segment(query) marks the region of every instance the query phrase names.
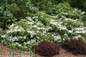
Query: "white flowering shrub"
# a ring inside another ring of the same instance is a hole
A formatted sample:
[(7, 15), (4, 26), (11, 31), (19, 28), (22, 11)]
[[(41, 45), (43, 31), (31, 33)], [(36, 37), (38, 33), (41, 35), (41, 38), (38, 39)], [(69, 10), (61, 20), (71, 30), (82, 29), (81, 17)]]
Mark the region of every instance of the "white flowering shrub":
[[(47, 31), (48, 31), (49, 29), (52, 29), (52, 27), (49, 26), (46, 26), (43, 23), (37, 20), (34, 21), (34, 19), (31, 18), (31, 17), (27, 17), (25, 20), (23, 19), (22, 20), (15, 24), (10, 25), (9, 30), (8, 29), (6, 35), (2, 35), (2, 38), (6, 40), (4, 40), (4, 44), (8, 44), (9, 45), (9, 44), (12, 45), (12, 47), (17, 47), (24, 50), (28, 50), (28, 47), (31, 47), (32, 44), (38, 44), (36, 42), (38, 42), (38, 41), (40, 42), (41, 41), (45, 39), (47, 40), (49, 38), (48, 36), (52, 35), (52, 33), (48, 33)], [(11, 42), (12, 44), (10, 44)], [(42, 38), (40, 39), (40, 38)], [(41, 40), (39, 41), (39, 40)], [(34, 17), (33, 17), (34, 18)], [(56, 35), (56, 34), (55, 35)], [(46, 38), (45, 38), (46, 37)], [(52, 38), (53, 39), (53, 38)], [(38, 39), (38, 40), (37, 40)], [(9, 46), (10, 47), (10, 46)], [(26, 48), (26, 49), (25, 49)]]
[[(81, 13), (84, 13), (79, 10), (75, 9), (71, 9), (71, 6), (69, 9), (65, 8), (66, 7), (59, 8), (59, 6), (57, 7), (62, 11), (59, 11), (57, 15), (49, 15), (45, 13), (47, 12), (41, 11), (37, 12), (33, 17), (26, 17), (25, 19), (21, 19), (20, 21), (13, 24), (9, 26), (7, 32), (6, 30), (6, 34), (1, 36), (5, 45), (7, 45), (9, 47), (16, 48), (16, 47), (21, 49), (23, 50), (27, 50), (32, 49), (30, 48), (34, 45), (37, 45), (37, 43), (43, 40), (47, 40), (52, 42), (56, 44), (60, 44), (60, 43), (64, 42), (65, 39), (69, 39), (73, 38), (77, 39), (79, 38), (83, 40), (84, 42), (85, 40), (83, 36), (86, 35), (86, 27), (84, 27), (84, 23), (82, 22), (81, 17), (83, 17)], [(68, 17), (67, 14), (70, 16), (73, 15), (72, 17), (76, 16), (75, 17), (75, 18)], [(71, 14), (67, 13), (71, 11), (72, 12), (74, 11), (74, 13), (70, 13)], [(80, 16), (80, 18), (77, 18), (77, 16)], [(76, 14), (76, 15), (73, 14), (77, 13)], [(67, 9), (67, 11), (65, 10)]]
[[(58, 15), (55, 16), (46, 15), (45, 13), (41, 12), (40, 14), (38, 13), (38, 15), (39, 17), (37, 18), (42, 21), (41, 22), (44, 22), (45, 20), (48, 20), (48, 21), (46, 21), (47, 26), (51, 26), (52, 27), (52, 30), (51, 31), (56, 32), (61, 35), (61, 37), (63, 37), (64, 38), (66, 36), (66, 39), (68, 37), (68, 38), (77, 38), (77, 37), (75, 37), (76, 36), (79, 35), (79, 36), (82, 37), (83, 35), (85, 35), (86, 32), (86, 27), (84, 27), (84, 24), (81, 19), (71, 19), (71, 18), (68, 18), (62, 15), (61, 18), (58, 18)], [(82, 36), (80, 36), (81, 34)], [(41, 14), (41, 16), (40, 15)], [(45, 15), (46, 15), (46, 16)], [(42, 19), (42, 20), (41, 20)], [(78, 38), (79, 38), (79, 37)]]

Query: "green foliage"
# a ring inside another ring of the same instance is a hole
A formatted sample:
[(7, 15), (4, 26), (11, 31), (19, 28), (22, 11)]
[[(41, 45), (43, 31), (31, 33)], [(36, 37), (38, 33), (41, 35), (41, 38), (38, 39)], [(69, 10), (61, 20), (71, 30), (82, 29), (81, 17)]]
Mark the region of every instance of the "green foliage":
[[(33, 13), (33, 14), (37, 11), (39, 10), (35, 7), (33, 5), (30, 1), (31, 0), (24, 0), (26, 1), (22, 0), (7, 0), (5, 1), (1, 1), (0, 6), (1, 4), (0, 9), (0, 26), (4, 28), (7, 27), (8, 24), (12, 24), (14, 21), (18, 21), (23, 18), (27, 16), (28, 14), (27, 13)], [(29, 15), (30, 15), (31, 14), (29, 14)]]
[(50, 6), (46, 12), (52, 14), (53, 13), (54, 14), (58, 14), (58, 13), (70, 11), (72, 9), (68, 3), (61, 3), (57, 5), (53, 5), (51, 8)]
[[(47, 13), (51, 15), (59, 15), (61, 18), (61, 15), (63, 15), (68, 18), (77, 19), (75, 18), (79, 19), (83, 17), (81, 16), (85, 13), (80, 12), (82, 11), (77, 9), (78, 8), (74, 8), (70, 7), (70, 4), (68, 3), (60, 3), (57, 5), (53, 5), (53, 6), (48, 8), (48, 10), (46, 10), (46, 14)], [(81, 15), (81, 13), (82, 13), (82, 14)]]
[(46, 10), (46, 8), (52, 6), (52, 0), (31, 0), (31, 1), (35, 6), (41, 10)]
[[(34, 14), (35, 14), (39, 11), (44, 11), (48, 14), (53, 15), (57, 15), (58, 14), (60, 18), (62, 14), (63, 15), (69, 18), (77, 19), (75, 18), (79, 19), (82, 18), (81, 15), (77, 15), (80, 14), (81, 11), (79, 10), (78, 12), (77, 10), (72, 8), (72, 7), (69, 6), (71, 5), (77, 7), (79, 7), (79, 3), (81, 6), (84, 6), (80, 8), (85, 9), (85, 2), (84, 2), (80, 0), (79, 1), (77, 0), (71, 1), (73, 0), (6, 0), (4, 1), (0, 1), (1, 2), (0, 5), (0, 23), (1, 25), (0, 26), (3, 27), (7, 27), (8, 24), (12, 24), (13, 22), (21, 20), (21, 19), (26, 17), (27, 16), (34, 16)], [(61, 3), (64, 2), (66, 3)], [(84, 17), (83, 19), (85, 20)], [(76, 4), (78, 5), (75, 5)], [(46, 20), (45, 21), (46, 23)]]
[(85, 4), (86, 4), (86, 0), (71, 0), (68, 2), (72, 5), (70, 6), (76, 7), (80, 9), (85, 10), (86, 9)]
[(0, 26), (2, 27), (6, 27), (7, 24), (9, 24), (15, 20), (13, 17), (13, 15), (8, 11), (4, 11), (4, 9), (2, 5), (0, 8)]
[(35, 6), (40, 10), (48, 10), (48, 8), (53, 7), (51, 6), (56, 5), (62, 2), (68, 2), (70, 0), (31, 0), (31, 1), (34, 5)]
[(34, 8), (34, 5), (29, 1), (31, 0), (14, 0), (12, 1), (7, 1), (8, 3), (7, 9), (10, 9), (11, 13), (15, 16), (14, 17), (21, 19), (19, 18), (25, 18), (23, 17), (27, 16), (27, 12), (34, 13), (38, 10), (35, 6)]

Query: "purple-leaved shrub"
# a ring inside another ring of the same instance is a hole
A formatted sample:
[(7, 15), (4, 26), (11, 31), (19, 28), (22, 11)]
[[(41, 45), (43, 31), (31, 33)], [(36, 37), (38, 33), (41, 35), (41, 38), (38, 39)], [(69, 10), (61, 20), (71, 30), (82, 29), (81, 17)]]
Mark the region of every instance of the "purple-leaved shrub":
[(52, 56), (58, 54), (59, 54), (60, 50), (60, 47), (52, 43), (45, 40), (44, 40), (37, 45), (39, 46), (34, 46), (32, 49), (36, 51), (34, 52), (42, 56)]
[(80, 39), (73, 39), (67, 40), (67, 38), (61, 46), (63, 46), (61, 47), (67, 50), (72, 52), (72, 53), (76, 55), (79, 54), (86, 54), (86, 43), (84, 42)]

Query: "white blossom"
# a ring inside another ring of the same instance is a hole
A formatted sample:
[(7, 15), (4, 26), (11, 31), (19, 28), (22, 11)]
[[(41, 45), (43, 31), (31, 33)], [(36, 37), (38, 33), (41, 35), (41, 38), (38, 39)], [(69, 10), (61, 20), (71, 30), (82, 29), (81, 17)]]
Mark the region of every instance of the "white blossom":
[(74, 31), (72, 30), (68, 30), (69, 33), (72, 33)]
[(20, 46), (21, 46), (21, 44), (17, 45)]
[(55, 36), (54, 37), (55, 42), (56, 40), (61, 39), (61, 36), (59, 35)]
[(14, 27), (14, 25), (16, 24), (14, 24), (10, 25), (9, 29), (10, 28)]
[(84, 15), (85, 13), (86, 12), (81, 12), (81, 15)]
[(83, 36), (79, 35), (76, 35), (78, 36), (74, 36), (73, 38), (77, 39)]
[(4, 38), (8, 35), (3, 35), (0, 37)]
[(35, 24), (32, 22), (28, 22), (28, 24)]
[(30, 17), (26, 17), (28, 20), (33, 22), (32, 18)]

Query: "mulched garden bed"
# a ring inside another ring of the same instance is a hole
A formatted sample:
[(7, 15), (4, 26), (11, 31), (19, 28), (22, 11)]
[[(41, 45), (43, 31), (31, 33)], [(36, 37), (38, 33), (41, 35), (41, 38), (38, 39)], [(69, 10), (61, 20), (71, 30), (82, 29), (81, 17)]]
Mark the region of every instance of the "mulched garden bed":
[[(20, 56), (20, 52), (21, 52), (21, 56), (24, 57), (28, 57), (29, 56), (29, 52), (27, 51), (21, 51), (17, 49), (15, 50), (11, 50), (11, 49), (6, 47), (7, 46), (3, 46), (3, 50), (4, 51), (0, 52), (0, 57), (9, 57), (10, 55), (10, 50), (11, 52), (11, 54), (14, 53)], [(78, 54), (77, 56), (72, 54), (72, 53), (69, 52), (62, 48), (60, 50), (60, 54), (58, 55), (52, 56), (55, 57), (86, 57), (86, 55), (82, 55)], [(38, 56), (35, 57), (44, 57), (42, 56), (36, 55)], [(0, 45), (1, 47), (1, 43)], [(15, 56), (14, 55), (14, 57), (15, 57)], [(17, 56), (16, 55), (16, 57), (17, 57)]]

